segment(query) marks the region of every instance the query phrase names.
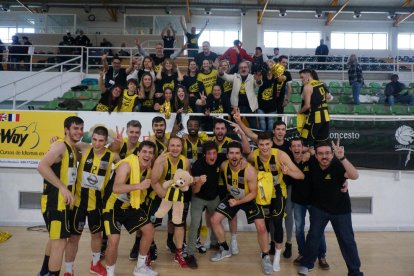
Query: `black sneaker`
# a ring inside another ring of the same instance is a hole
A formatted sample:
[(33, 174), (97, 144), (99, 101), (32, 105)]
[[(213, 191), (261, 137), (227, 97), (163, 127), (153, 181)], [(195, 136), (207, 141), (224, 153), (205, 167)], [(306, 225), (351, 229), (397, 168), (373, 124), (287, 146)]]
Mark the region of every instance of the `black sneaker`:
[(325, 257), (321, 257), (323, 258), (319, 258), (318, 265), (319, 263), (319, 267), (323, 270), (328, 270), (330, 269), (330, 265), (327, 262)]
[(154, 243), (155, 244), (151, 244), (149, 252), (150, 257), (152, 261), (155, 261), (157, 258), (158, 257), (157, 248), (156, 244)]
[(300, 254), (293, 262), (294, 265), (299, 266), (301, 265), (301, 259), (303, 258)]
[(132, 261), (136, 261), (138, 257), (140, 242), (135, 242), (131, 250), (130, 249), (129, 260)]
[(171, 240), (172, 241), (167, 240), (166, 249), (170, 251), (171, 253), (175, 253), (176, 251), (176, 247), (173, 241)]
[(107, 246), (107, 239), (102, 239), (102, 241), (100, 253), (100, 257), (103, 258), (105, 257), (105, 253)]
[(186, 261), (189, 268), (195, 269), (199, 268), (198, 267), (197, 261), (194, 255), (190, 255), (186, 257)]
[(292, 244), (290, 243), (285, 243), (285, 249), (283, 253), (283, 256), (286, 258), (290, 258), (292, 255)]
[(273, 255), (271, 256), (275, 255), (275, 245), (272, 243), (270, 243), (269, 247), (270, 247), (269, 251), (269, 255)]
[(204, 254), (208, 251), (207, 250), (204, 246), (205, 245), (201, 244), (200, 239), (198, 239), (196, 245), (197, 250), (198, 248), (199, 253)]

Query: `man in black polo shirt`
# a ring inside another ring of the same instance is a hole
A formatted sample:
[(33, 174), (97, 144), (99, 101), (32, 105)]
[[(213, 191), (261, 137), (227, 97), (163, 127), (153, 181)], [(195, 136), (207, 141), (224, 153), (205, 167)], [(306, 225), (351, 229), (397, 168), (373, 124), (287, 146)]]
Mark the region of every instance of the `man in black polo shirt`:
[(312, 188), (312, 200), (310, 212), (310, 228), (307, 236), (304, 255), (301, 261), (301, 265), (298, 271), (299, 275), (307, 275), (309, 270), (313, 269), (315, 261), (317, 257), (320, 241), (326, 226), (330, 221), (335, 232), (342, 254), (347, 266), (349, 276), (364, 275), (360, 270), (361, 264), (354, 236), (351, 217), (351, 207), (350, 198), (348, 192), (341, 191), (346, 180), (347, 179), (357, 180), (359, 176), (357, 171), (353, 165), (346, 159), (343, 147), (339, 147), (339, 141), (335, 145), (332, 141), (332, 148), (327, 142), (322, 142), (315, 147), (315, 158), (310, 158), (309, 165)]
[(207, 26), (209, 22), (209, 20), (207, 19), (204, 26), (201, 29), (199, 33), (196, 33), (196, 29), (193, 25), (189, 33), (186, 27), (185, 17), (183, 15), (180, 20), (180, 23), (183, 30), (185, 34), (187, 41), (188, 58), (194, 58), (198, 53), (199, 48), (198, 41), (199, 38)]
[(196, 251), (197, 234), (204, 207), (211, 213), (214, 213), (214, 211), (220, 201), (219, 196), (219, 187), (218, 183), (220, 174), (220, 165), (227, 157), (223, 154), (218, 154), (218, 147), (216, 143), (212, 141), (208, 141), (203, 144), (202, 151), (204, 158), (198, 159), (193, 165), (191, 171), (194, 178), (194, 183), (192, 187), (193, 194), (191, 202), (191, 223), (188, 235), (187, 252), (188, 252), (187, 263), (190, 268), (196, 268), (198, 267), (196, 259), (194, 255)]

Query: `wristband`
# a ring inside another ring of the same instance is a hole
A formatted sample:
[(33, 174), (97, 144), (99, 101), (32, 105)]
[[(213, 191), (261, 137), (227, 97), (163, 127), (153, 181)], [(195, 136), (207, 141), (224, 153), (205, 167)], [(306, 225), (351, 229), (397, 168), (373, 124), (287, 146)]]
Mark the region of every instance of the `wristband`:
[(340, 161), (342, 161), (346, 159), (346, 157), (344, 155), (343, 157), (338, 159)]

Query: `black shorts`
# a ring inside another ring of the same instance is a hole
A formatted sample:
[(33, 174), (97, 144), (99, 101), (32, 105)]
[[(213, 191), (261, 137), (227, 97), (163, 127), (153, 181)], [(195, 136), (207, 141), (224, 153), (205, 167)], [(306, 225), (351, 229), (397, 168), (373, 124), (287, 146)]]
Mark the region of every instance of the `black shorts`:
[(258, 206), (254, 200), (243, 204), (232, 207), (231, 208), (228, 202), (228, 200), (232, 198), (230, 197), (226, 197), (226, 198), (222, 200), (219, 204), (216, 209), (216, 211), (222, 214), (230, 220), (234, 218), (239, 210), (243, 210), (245, 212), (248, 224), (254, 223), (253, 222), (257, 219), (264, 219), (264, 215), (262, 210), (263, 209)]
[(329, 138), (329, 122), (324, 122), (322, 123), (305, 123), (301, 135), (302, 138), (306, 140), (310, 140), (311, 139), (316, 142), (327, 141)]
[(147, 215), (144, 209), (142, 208), (137, 209), (130, 207), (126, 209), (121, 209), (122, 202), (120, 203), (117, 202), (115, 204), (114, 208), (109, 210), (109, 212), (104, 212), (103, 215), (105, 231), (106, 235), (116, 234), (120, 234), (122, 225), (125, 227), (130, 234), (134, 232), (146, 224), (150, 223)]
[(151, 223), (156, 227), (160, 226), (162, 223), (162, 218), (156, 218), (154, 214), (158, 209), (160, 205), (162, 200), (160, 197), (156, 196), (154, 197), (156, 198), (152, 198), (149, 196), (147, 196), (144, 203), (143, 202), (142, 207), (145, 211)]
[(269, 219), (271, 217), (284, 217), (284, 212), (285, 208), (286, 200), (283, 196), (277, 196), (276, 198), (272, 198), (270, 204), (268, 205), (258, 205), (263, 211), (263, 212), (265, 219)]
[(51, 240), (56, 240), (69, 238), (71, 234), (70, 223), (70, 214), (71, 212), (68, 207), (67, 209), (61, 211), (55, 210), (47, 210), (43, 213), (43, 217)]
[(102, 212), (99, 208), (91, 211), (84, 210), (75, 206), (71, 213), (72, 213), (71, 218), (71, 234), (77, 235), (81, 235), (83, 231), (86, 220), (86, 216), (88, 219), (88, 224), (90, 232), (93, 234), (103, 231), (103, 223)]

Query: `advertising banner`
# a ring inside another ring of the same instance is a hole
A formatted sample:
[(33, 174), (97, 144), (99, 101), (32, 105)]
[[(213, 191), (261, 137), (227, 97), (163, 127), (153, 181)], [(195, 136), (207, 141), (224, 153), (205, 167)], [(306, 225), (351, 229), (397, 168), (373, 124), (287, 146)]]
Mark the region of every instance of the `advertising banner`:
[(38, 163), (50, 147), (50, 138), (54, 136), (64, 136), (64, 131), (63, 122), (68, 116), (77, 115), (73, 112), (44, 112), (0, 110), (0, 167), (37, 167)]

